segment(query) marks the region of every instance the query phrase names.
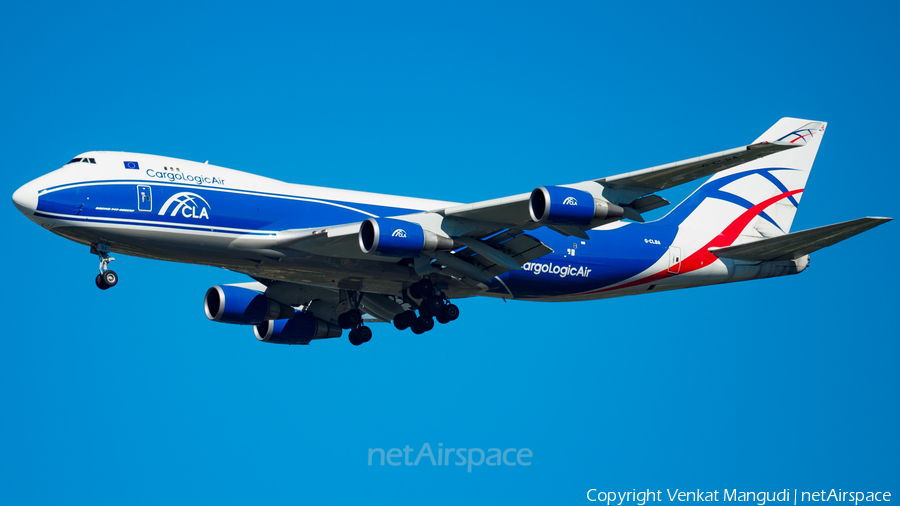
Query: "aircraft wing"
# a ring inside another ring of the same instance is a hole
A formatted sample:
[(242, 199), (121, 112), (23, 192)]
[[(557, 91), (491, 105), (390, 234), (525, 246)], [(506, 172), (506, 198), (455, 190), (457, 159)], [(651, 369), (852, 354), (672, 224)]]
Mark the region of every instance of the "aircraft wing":
[[(600, 194), (612, 203), (625, 208), (625, 217), (638, 221), (643, 221), (639, 214), (670, 204), (667, 200), (652, 193), (690, 182), (745, 163), (789, 149), (801, 146), (787, 142), (759, 142), (750, 145), (681, 161), (564, 186)], [(451, 207), (435, 211), (445, 216), (478, 221), (491, 222), (505, 227), (528, 228), (531, 221), (528, 210), (530, 192), (517, 195)]]
[(676, 162), (599, 179), (595, 181), (608, 187), (618, 187), (639, 190), (647, 194), (666, 189), (702, 178), (727, 169), (788, 149), (800, 147), (800, 145), (787, 142), (761, 142), (742, 147)]
[[(568, 185), (562, 187), (588, 193), (595, 200), (620, 207), (618, 214), (596, 220), (582, 227), (534, 221), (530, 211), (530, 192), (468, 204), (458, 205), (390, 218), (417, 223), (453, 240), (453, 250), (437, 251), (412, 260), (416, 272), (422, 275), (435, 271), (455, 277), (471, 285), (484, 289), (491, 278), (552, 252), (550, 248), (526, 232), (544, 226), (562, 234), (587, 239), (586, 230), (624, 217), (643, 222), (640, 214), (669, 204), (667, 200), (651, 193), (686, 183), (756, 159), (799, 146), (785, 142), (759, 142), (746, 146), (664, 165)], [(361, 251), (358, 240), (361, 223), (353, 223), (317, 230), (288, 230), (278, 233), (271, 248), (289, 248), (319, 255), (348, 258), (366, 258), (397, 262), (402, 259), (372, 256)]]
[[(458, 230), (453, 235), (454, 248), (449, 251), (438, 251), (415, 258), (413, 264), (416, 272), (423, 275), (435, 272), (455, 277), (474, 287), (485, 289), (492, 278), (509, 270), (520, 269), (522, 265), (554, 251), (537, 239), (527, 234), (520, 228), (503, 228), (497, 233), (498, 224), (485, 223), (474, 226), (474, 229)], [(318, 230), (292, 230), (281, 232), (267, 246), (273, 249), (289, 248), (303, 252), (326, 256), (378, 260), (398, 263), (399, 258), (373, 256), (362, 252), (358, 241), (360, 222)], [(396, 218), (413, 221), (429, 213), (398, 217)], [(254, 247), (259, 249), (261, 243), (257, 242)]]
[(763, 239), (749, 243), (721, 248), (712, 248), (708, 251), (721, 258), (729, 258), (738, 260), (751, 261), (788, 260), (799, 258), (812, 252), (834, 244), (887, 222), (892, 218), (872, 217), (866, 217), (845, 222), (787, 234), (780, 236)]

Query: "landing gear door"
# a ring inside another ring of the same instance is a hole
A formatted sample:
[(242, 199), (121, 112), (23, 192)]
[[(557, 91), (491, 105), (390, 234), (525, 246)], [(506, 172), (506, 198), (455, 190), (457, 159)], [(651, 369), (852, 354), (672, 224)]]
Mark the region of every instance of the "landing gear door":
[(673, 247), (675, 246), (669, 248), (669, 263), (668, 272), (674, 274), (679, 274), (681, 266), (680, 263), (682, 259), (681, 256), (680, 247)]
[(144, 212), (152, 212), (152, 198), (151, 187), (148, 185), (137, 185), (138, 210)]

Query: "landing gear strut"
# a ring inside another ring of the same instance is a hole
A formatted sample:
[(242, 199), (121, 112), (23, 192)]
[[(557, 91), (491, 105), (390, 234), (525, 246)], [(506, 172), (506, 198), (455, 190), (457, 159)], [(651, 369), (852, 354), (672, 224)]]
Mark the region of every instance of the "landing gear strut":
[(351, 344), (358, 346), (372, 339), (372, 332), (370, 328), (364, 325), (362, 313), (358, 308), (359, 302), (362, 295), (354, 292), (348, 292), (348, 298), (351, 309), (339, 315), (338, 322), (341, 328), (346, 329), (351, 329), (348, 336)]
[[(393, 325), (399, 330), (410, 328), (414, 334), (421, 334), (434, 328), (436, 318), (439, 323), (444, 324), (457, 319), (459, 315), (459, 308), (455, 305), (450, 303), (443, 291), (435, 286), (429, 278), (424, 278), (409, 287), (408, 291), (411, 298), (423, 300), (418, 306), (418, 316), (414, 310), (407, 310), (395, 316)], [(416, 306), (413, 301), (407, 300), (411, 305)]]
[(92, 247), (92, 252), (97, 253), (100, 259), (99, 273), (95, 279), (96, 286), (102, 290), (106, 290), (116, 285), (118, 281), (118, 277), (116, 273), (108, 268), (108, 264), (116, 259), (109, 256), (110, 250), (109, 246), (104, 244), (97, 244)]

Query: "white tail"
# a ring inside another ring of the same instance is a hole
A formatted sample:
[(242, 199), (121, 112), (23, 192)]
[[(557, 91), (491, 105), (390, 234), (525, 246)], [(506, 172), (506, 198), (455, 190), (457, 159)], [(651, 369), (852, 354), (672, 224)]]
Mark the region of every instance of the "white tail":
[(782, 118), (753, 143), (768, 142), (803, 144), (795, 149), (790, 149), (717, 173), (663, 219), (670, 224), (677, 224), (682, 227), (723, 230), (742, 216), (749, 221), (740, 234), (758, 237), (772, 237), (789, 233), (791, 226), (825, 129), (826, 123), (792, 118)]

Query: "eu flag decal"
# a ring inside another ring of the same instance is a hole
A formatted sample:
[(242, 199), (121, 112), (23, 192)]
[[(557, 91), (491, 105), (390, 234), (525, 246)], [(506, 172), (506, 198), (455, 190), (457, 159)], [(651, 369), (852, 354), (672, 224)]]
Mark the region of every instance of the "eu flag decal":
[(138, 162), (134, 161), (124, 161), (124, 165), (126, 169), (131, 169), (138, 170), (139, 168)]

